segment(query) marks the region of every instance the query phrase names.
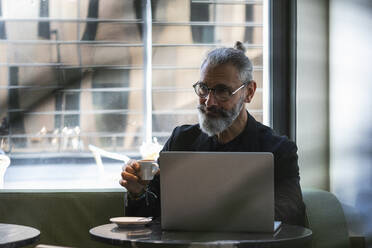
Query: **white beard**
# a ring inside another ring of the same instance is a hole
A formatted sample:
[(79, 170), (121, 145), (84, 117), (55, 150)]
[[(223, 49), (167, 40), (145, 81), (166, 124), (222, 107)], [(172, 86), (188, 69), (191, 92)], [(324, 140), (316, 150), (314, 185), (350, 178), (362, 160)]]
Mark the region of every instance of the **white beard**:
[(218, 134), (222, 132), (232, 125), (234, 121), (238, 116), (244, 105), (243, 97), (239, 102), (234, 108), (229, 111), (225, 110), (219, 110), (223, 113), (221, 117), (209, 117), (204, 113), (205, 105), (199, 105), (198, 108), (198, 115), (199, 123), (201, 130), (209, 136), (213, 136)]

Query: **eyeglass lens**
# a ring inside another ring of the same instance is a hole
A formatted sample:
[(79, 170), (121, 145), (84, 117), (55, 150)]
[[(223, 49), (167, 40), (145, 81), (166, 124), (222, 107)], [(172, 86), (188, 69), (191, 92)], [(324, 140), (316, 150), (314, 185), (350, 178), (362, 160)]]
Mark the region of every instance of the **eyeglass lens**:
[(210, 90), (218, 100), (227, 100), (231, 95), (231, 90), (224, 86), (220, 85), (218, 85), (214, 88), (208, 88), (205, 84), (199, 83), (194, 86), (196, 94), (200, 97), (205, 98), (208, 96)]

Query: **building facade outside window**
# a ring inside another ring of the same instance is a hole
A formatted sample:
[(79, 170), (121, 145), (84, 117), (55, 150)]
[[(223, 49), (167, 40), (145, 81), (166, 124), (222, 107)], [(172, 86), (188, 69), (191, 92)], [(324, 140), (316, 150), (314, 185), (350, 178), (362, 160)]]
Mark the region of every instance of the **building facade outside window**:
[(191, 85), (198, 80), (201, 61), (208, 51), (218, 46), (231, 46), (238, 40), (243, 42), (247, 48), (247, 56), (252, 60), (254, 67), (254, 78), (259, 86), (255, 98), (247, 107), (256, 120), (267, 122), (265, 104), (268, 100), (264, 93), (268, 88), (265, 83), (265, 30), (264, 19), (267, 1), (161, 0), (0, 0), (0, 148), (8, 154), (16, 166), (18, 160), (29, 165), (43, 163), (43, 158), (54, 159), (53, 163), (58, 164), (59, 158), (93, 158), (87, 146), (92, 145), (113, 152), (124, 154), (130, 157), (138, 157), (140, 145), (154, 137), (163, 145), (176, 125), (197, 123), (197, 98)]

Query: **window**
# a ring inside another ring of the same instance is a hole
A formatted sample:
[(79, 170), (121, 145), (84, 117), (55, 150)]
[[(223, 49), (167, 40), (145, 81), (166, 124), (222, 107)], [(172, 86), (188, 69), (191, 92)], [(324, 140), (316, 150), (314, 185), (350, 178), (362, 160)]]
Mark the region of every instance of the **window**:
[(207, 51), (220, 45), (231, 46), (237, 40), (243, 41), (247, 48), (247, 54), (254, 64), (254, 77), (259, 85), (254, 101), (247, 106), (256, 119), (268, 123), (267, 94), (268, 87), (264, 79), (267, 69), (264, 65), (267, 60), (265, 30), (266, 1), (168, 0), (10, 0), (0, 0), (0, 130), (1, 148), (11, 156), (15, 164), (23, 159), (26, 164), (41, 163), (48, 158), (57, 164), (60, 158), (75, 158), (75, 162), (85, 158), (94, 163), (88, 148), (89, 144), (111, 151), (119, 152), (132, 157), (139, 157), (139, 145), (155, 137), (163, 145), (176, 125), (197, 123), (196, 105), (197, 99), (191, 86), (199, 77), (199, 66)]

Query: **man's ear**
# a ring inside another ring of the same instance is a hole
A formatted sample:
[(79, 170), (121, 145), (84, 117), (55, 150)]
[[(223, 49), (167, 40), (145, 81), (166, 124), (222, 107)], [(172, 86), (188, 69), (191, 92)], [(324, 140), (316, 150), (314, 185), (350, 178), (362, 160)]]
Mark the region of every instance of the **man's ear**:
[(246, 103), (250, 103), (251, 102), (256, 90), (257, 86), (256, 82), (253, 80), (252, 80), (247, 84), (246, 89), (246, 94), (245, 101)]

